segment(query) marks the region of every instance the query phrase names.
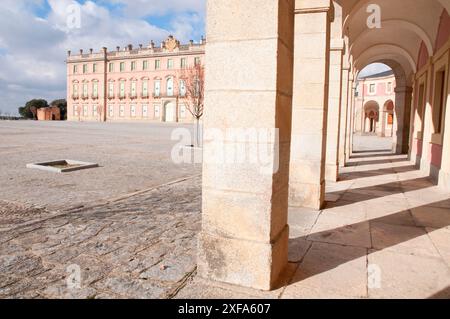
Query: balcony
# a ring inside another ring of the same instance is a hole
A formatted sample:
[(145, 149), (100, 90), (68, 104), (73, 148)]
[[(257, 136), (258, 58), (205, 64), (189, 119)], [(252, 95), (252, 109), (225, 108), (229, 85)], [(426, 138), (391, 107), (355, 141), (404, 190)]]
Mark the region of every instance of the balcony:
[(126, 95), (124, 93), (123, 95), (121, 94), (118, 96), (119, 100), (123, 100), (126, 99)]
[(141, 93), (140, 97), (143, 99), (148, 99), (149, 98), (149, 94), (147, 93), (143, 94), (145, 93)]
[(88, 100), (89, 99), (89, 95), (85, 94), (87, 95), (83, 94), (81, 97), (82, 100)]
[(137, 99), (137, 95), (138, 94), (134, 93), (135, 94), (131, 93), (129, 94), (128, 95), (129, 99), (133, 100)]
[(99, 98), (98, 94), (94, 95), (93, 93), (91, 96), (92, 101), (93, 100), (98, 100)]
[(72, 96), (72, 100), (78, 100), (79, 99), (79, 95), (77, 94), (73, 94)]
[(115, 99), (116, 95), (115, 97), (115, 94), (109, 94), (108, 97), (109, 100), (111, 100)]

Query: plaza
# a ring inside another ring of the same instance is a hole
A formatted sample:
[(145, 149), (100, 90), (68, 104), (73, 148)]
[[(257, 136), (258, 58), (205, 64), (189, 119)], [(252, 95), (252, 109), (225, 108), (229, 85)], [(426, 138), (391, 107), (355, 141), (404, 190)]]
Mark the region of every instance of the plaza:
[[(270, 292), (220, 283), (202, 278), (197, 272), (197, 245), (201, 228), (201, 165), (188, 164), (176, 165), (171, 162), (170, 152), (176, 141), (170, 140), (171, 132), (180, 126), (167, 124), (20, 122), (0, 122), (1, 147), (0, 240), (0, 298), (250, 298), (450, 298), (450, 194), (442, 190), (403, 156), (390, 152), (391, 138), (355, 135), (355, 151), (347, 167), (341, 170), (340, 181), (327, 186), (325, 209), (290, 208), (288, 214), (290, 230), (288, 267), (274, 289)], [(45, 159), (62, 157), (98, 162), (99, 168), (62, 175), (43, 171), (26, 170), (26, 163)], [(79, 266), (81, 276), (80, 287), (68, 289), (67, 279), (73, 266)]]

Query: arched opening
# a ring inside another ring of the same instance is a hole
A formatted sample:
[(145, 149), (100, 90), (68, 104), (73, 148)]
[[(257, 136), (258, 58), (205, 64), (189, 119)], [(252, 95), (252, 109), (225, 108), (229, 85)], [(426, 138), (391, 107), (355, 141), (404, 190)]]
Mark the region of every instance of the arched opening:
[(167, 122), (175, 122), (176, 120), (176, 113), (175, 104), (172, 102), (166, 102), (164, 106), (164, 121)]

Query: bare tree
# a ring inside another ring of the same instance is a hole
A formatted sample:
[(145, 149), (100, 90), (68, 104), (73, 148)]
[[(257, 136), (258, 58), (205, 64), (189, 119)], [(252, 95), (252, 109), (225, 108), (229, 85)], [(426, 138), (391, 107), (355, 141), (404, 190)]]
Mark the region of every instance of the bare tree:
[(77, 108), (76, 108), (79, 121), (80, 122), (81, 122), (81, 118), (82, 106), (80, 105), (78, 105)]
[(103, 111), (103, 106), (101, 105), (99, 105), (98, 109), (97, 107), (97, 112), (99, 117), (99, 121), (102, 122), (103, 122), (103, 117), (102, 119)]
[(185, 94), (180, 96), (180, 98), (184, 103), (189, 111), (196, 120), (195, 146), (200, 146), (200, 120), (203, 116), (204, 112), (204, 103), (205, 71), (204, 66), (200, 64), (197, 64), (188, 68), (183, 71), (181, 77), (184, 82), (185, 86)]

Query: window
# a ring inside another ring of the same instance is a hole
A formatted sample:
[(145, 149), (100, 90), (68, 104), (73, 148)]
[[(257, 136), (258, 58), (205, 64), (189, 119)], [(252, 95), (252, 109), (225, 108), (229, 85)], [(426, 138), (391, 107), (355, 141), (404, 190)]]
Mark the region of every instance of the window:
[(167, 62), (167, 69), (173, 69), (173, 59), (168, 59)]
[(132, 117), (136, 117), (136, 105), (131, 105), (131, 115)]
[(148, 70), (148, 61), (143, 61), (143, 70)]
[(114, 63), (109, 63), (109, 72), (114, 72)]
[(124, 117), (125, 113), (125, 105), (120, 105), (120, 117)]
[(154, 89), (154, 95), (155, 97), (159, 97), (160, 96), (161, 84), (161, 83), (158, 79), (156, 82), (155, 80)]
[(83, 97), (86, 98), (88, 97), (88, 83), (83, 83)]
[(154, 105), (155, 119), (159, 119), (160, 117), (160, 108), (159, 104), (156, 104)]
[(95, 62), (93, 65), (93, 73), (96, 73), (97, 71), (97, 65)]
[(113, 105), (109, 105), (108, 107), (109, 111), (109, 117), (113, 117), (114, 115), (114, 107)]
[(83, 66), (83, 74), (88, 73), (88, 66), (89, 65), (85, 64)]
[(124, 72), (125, 70), (125, 62), (121, 62), (120, 65), (120, 72)]
[(185, 82), (184, 80), (180, 80), (179, 87), (180, 93), (179, 91), (180, 95), (180, 96), (185, 97), (186, 95), (186, 87)]
[(185, 69), (187, 66), (187, 59), (185, 58), (181, 58), (181, 65), (180, 63), (181, 69)]
[(131, 83), (131, 97), (133, 98), (137, 97), (137, 83), (134, 79)]
[(168, 80), (167, 78), (167, 97), (168, 95), (170, 97), (174, 95), (174, 82), (173, 78), (169, 78)]
[(78, 98), (79, 94), (78, 89), (78, 83), (74, 83), (73, 86), (73, 97)]
[(374, 84), (370, 84), (369, 89), (369, 93), (373, 94), (375, 93), (376, 85)]
[(445, 70), (443, 70), (436, 73), (435, 84), (435, 91), (432, 110), (432, 114), (434, 130), (434, 134), (439, 134), (443, 132), (443, 122), (445, 102), (445, 81), (446, 77)]
[(159, 70), (160, 68), (160, 60), (155, 60), (155, 70)]
[(142, 97), (147, 98), (148, 96), (148, 81), (146, 78), (144, 81), (143, 79), (142, 86)]
[(98, 81), (94, 81), (93, 84), (93, 98), (98, 98)]
[(109, 82), (108, 91), (108, 96), (111, 98), (115, 97), (114, 96), (114, 82)]
[(131, 71), (137, 70), (136, 69), (136, 62), (134, 61), (132, 62), (131, 63)]
[(194, 61), (194, 65), (196, 66), (201, 64), (201, 62), (200, 57), (196, 57)]
[(143, 117), (148, 117), (148, 105), (143, 105), (142, 107), (142, 111)]
[(96, 105), (93, 105), (93, 116), (97, 116), (98, 114), (98, 105), (94, 104)]
[(76, 104), (74, 104), (73, 107), (73, 114), (74, 116), (78, 116), (78, 107), (80, 107)]
[(392, 93), (392, 82), (388, 82), (387, 85), (387, 93)]
[(78, 72), (78, 65), (74, 65), (73, 68), (73, 74), (77, 74)]
[(184, 118), (182, 119), (186, 118), (186, 106), (183, 104), (181, 104), (180, 109), (180, 118)]
[(125, 81), (122, 80), (120, 83), (120, 96), (118, 97), (122, 98), (125, 98)]
[(84, 105), (83, 108), (83, 116), (86, 117), (88, 116), (88, 105)]

